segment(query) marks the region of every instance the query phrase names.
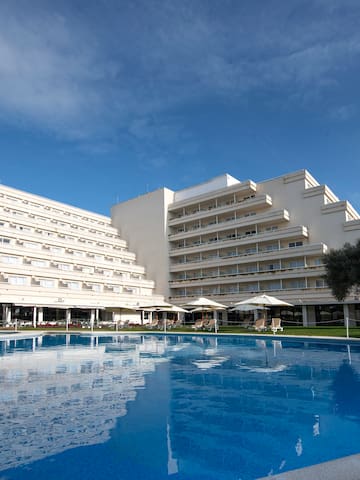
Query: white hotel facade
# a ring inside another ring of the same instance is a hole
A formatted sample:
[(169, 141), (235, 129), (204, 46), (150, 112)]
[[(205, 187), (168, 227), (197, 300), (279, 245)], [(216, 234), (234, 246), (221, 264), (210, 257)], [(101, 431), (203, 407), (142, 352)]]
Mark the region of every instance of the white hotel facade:
[(120, 237), (117, 229), (112, 226), (110, 218), (11, 188), (0, 185), (0, 314), (3, 325), (25, 324), (43, 325), (62, 322), (73, 323), (79, 321), (114, 323), (125, 319), (136, 322), (140, 318), (135, 309), (139, 306), (161, 301), (164, 297), (154, 294), (154, 282), (146, 277), (145, 268), (137, 263), (136, 255), (128, 250), (127, 243)]
[[(110, 217), (104, 216), (0, 185), (0, 313), (3, 325), (13, 324), (14, 318), (40, 325), (59, 319), (73, 322), (78, 319), (96, 322), (104, 321), (117, 322), (122, 320), (141, 321), (138, 306), (160, 304), (163, 299), (182, 306), (195, 297), (206, 296), (229, 306), (259, 292), (272, 294), (296, 306), (289, 312), (274, 312), (290, 322), (307, 325), (342, 322), (347, 315), (353, 324), (360, 321), (360, 301), (355, 291), (339, 306), (323, 281), (324, 270), (322, 256), (332, 248), (341, 248), (345, 242), (354, 243), (360, 238), (360, 216), (347, 201), (342, 201), (325, 185), (320, 185), (306, 169), (258, 183), (250, 180), (242, 181), (225, 174), (201, 184), (177, 192), (163, 188), (113, 206)], [(223, 313), (223, 322), (232, 321), (235, 314)]]
[[(306, 169), (258, 183), (250, 180), (242, 181), (225, 174), (204, 183), (176, 192), (163, 188), (114, 206), (111, 213), (113, 223), (155, 281), (157, 288), (173, 303), (184, 305), (195, 297), (206, 296), (229, 306), (260, 292), (276, 296), (296, 306), (290, 313), (279, 309), (274, 313), (295, 324), (314, 325), (343, 323), (345, 317), (349, 317), (352, 324), (360, 320), (360, 306), (356, 290), (341, 306), (337, 303), (323, 279), (325, 271), (322, 258), (330, 249), (342, 247), (345, 242), (354, 243), (360, 238), (360, 216), (348, 202), (341, 200), (325, 185), (320, 185)], [(222, 318), (230, 321), (235, 314), (229, 313)]]

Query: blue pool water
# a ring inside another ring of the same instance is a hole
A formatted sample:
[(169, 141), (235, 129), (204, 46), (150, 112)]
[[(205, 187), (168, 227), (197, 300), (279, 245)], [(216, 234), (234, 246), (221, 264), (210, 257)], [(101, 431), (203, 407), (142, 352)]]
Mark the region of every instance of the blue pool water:
[(11, 338), (0, 343), (0, 479), (83, 479), (160, 480), (251, 480), (357, 453), (360, 449), (360, 345), (331, 342), (274, 340), (273, 338), (157, 335), (94, 336), (50, 335), (39, 339), (15, 340)]

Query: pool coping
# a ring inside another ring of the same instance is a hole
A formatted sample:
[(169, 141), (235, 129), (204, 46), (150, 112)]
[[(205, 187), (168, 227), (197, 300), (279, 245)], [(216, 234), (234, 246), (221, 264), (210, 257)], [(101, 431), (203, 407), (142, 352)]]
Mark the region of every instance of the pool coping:
[(37, 338), (41, 337), (47, 333), (43, 331), (34, 332), (10, 331), (1, 331), (0, 329), (0, 341), (13, 340), (20, 340), (33, 338)]
[(337, 480), (341, 479), (352, 480), (359, 480), (360, 464), (360, 454), (357, 454), (348, 456), (314, 465), (278, 474), (270, 475), (257, 479), (258, 480), (307, 480), (311, 479), (322, 480)]

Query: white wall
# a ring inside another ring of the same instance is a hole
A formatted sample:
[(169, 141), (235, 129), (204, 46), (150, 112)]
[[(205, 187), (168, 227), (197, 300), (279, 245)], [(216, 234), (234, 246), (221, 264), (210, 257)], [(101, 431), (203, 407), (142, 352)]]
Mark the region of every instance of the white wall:
[(138, 262), (146, 267), (147, 278), (156, 281), (155, 292), (162, 295), (169, 296), (169, 264), (168, 241), (167, 216), (168, 205), (173, 202), (174, 192), (166, 188), (162, 188), (119, 204), (113, 206), (111, 212), (112, 224), (119, 230), (121, 237), (127, 241), (130, 250), (136, 253)]
[(321, 208), (325, 206), (324, 194), (311, 195), (312, 189), (305, 189), (305, 172), (304, 175), (293, 175), (293, 181), (287, 181), (285, 176), (256, 184), (258, 193), (267, 193), (272, 197), (274, 209), (279, 208), (284, 208), (289, 211), (290, 217), (289, 226), (296, 225), (303, 225), (309, 228), (309, 243), (318, 243), (323, 242), (330, 248), (341, 248), (345, 242), (353, 243), (360, 238), (360, 230), (344, 231), (344, 224), (346, 220), (345, 210), (342, 208), (332, 210), (328, 210), (329, 214), (324, 212), (328, 209)]

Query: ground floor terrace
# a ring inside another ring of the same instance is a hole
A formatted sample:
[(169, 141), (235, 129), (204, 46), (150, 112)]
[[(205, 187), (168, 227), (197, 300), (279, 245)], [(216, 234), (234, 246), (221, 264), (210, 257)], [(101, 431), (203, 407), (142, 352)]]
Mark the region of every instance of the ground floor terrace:
[(61, 308), (53, 306), (37, 306), (39, 305), (26, 306), (13, 304), (0, 304), (0, 325), (4, 328), (20, 328), (25, 327), (42, 328), (47, 327), (88, 328), (115, 327), (125, 323), (140, 324), (147, 320), (147, 315), (140, 311), (124, 308), (117, 308), (67, 307)]
[[(160, 308), (152, 309), (133, 310), (125, 308), (103, 308), (67, 307), (30, 305), (0, 304), (0, 327), (5, 328), (17, 328), (30, 327), (34, 328), (55, 327), (78, 328), (120, 328), (126, 326), (131, 326), (151, 324), (155, 320), (163, 324), (165, 319), (175, 321), (185, 326), (193, 324), (201, 318), (211, 319), (216, 316), (219, 326), (232, 327), (250, 325), (260, 315), (264, 315), (264, 312), (235, 311), (230, 307), (225, 310), (213, 312), (199, 310), (187, 313), (175, 313), (161, 310)], [(360, 327), (360, 303), (354, 303), (346, 304), (334, 303), (330, 304), (305, 305), (290, 307), (284, 307), (274, 306), (265, 310), (265, 315), (269, 320), (274, 317), (280, 318), (283, 326), (293, 327), (318, 327), (345, 326), (347, 322), (350, 327)]]

